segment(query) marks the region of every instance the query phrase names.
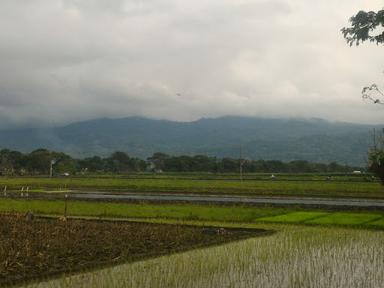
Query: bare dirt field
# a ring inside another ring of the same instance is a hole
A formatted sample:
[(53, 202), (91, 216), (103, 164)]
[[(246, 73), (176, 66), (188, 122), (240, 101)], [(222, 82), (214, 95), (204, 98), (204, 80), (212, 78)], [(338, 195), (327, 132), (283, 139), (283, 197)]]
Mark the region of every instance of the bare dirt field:
[(129, 262), (199, 247), (219, 244), (255, 236), (268, 232), (264, 230), (237, 230), (176, 225), (141, 223), (100, 221), (45, 219), (41, 218), (29, 219), (21, 214), (6, 215), (0, 215), (0, 274), (0, 286), (15, 284), (27, 281), (37, 280), (51, 276), (88, 270), (98, 267), (103, 267), (125, 262)]

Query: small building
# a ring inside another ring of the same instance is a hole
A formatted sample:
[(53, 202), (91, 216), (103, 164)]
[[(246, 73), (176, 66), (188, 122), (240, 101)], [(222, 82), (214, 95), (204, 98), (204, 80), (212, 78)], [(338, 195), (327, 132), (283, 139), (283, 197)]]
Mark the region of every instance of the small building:
[(159, 173), (163, 173), (162, 169), (156, 167), (155, 163), (154, 163), (150, 161), (150, 162), (147, 163), (146, 171), (148, 172)]

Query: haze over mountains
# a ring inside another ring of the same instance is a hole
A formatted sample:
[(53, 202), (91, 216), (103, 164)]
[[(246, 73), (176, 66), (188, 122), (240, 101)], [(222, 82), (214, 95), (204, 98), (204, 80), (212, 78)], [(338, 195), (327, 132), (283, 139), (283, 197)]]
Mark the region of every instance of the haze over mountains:
[(192, 122), (177, 122), (162, 120), (154, 120), (138, 117), (130, 117), (118, 119), (110, 119), (106, 118), (74, 123), (66, 126), (51, 128), (4, 130), (0, 132), (0, 148), (5, 148), (27, 152), (40, 148), (44, 148), (64, 152), (80, 158), (96, 155), (105, 156), (115, 151), (123, 151), (132, 156), (136, 156), (144, 159), (156, 152), (162, 152), (174, 155), (184, 154), (188, 155), (201, 154), (212, 156), (238, 158), (241, 150), (243, 157), (251, 159), (269, 159), (286, 161), (297, 160), (304, 160), (328, 163), (333, 161), (344, 164), (365, 166), (367, 151), (372, 142), (372, 128), (381, 129), (381, 126), (331, 122), (319, 119), (274, 119), (247, 117), (227, 117), (203, 119)]

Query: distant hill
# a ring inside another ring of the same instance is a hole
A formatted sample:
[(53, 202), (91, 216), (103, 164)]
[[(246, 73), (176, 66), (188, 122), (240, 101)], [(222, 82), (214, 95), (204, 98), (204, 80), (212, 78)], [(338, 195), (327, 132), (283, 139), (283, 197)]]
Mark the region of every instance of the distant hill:
[(62, 151), (76, 157), (84, 157), (96, 155), (105, 156), (116, 150), (126, 152), (131, 156), (145, 158), (158, 151), (174, 155), (187, 154), (202, 154), (221, 157), (239, 157), (241, 147), (243, 157), (253, 159), (270, 159), (287, 161), (296, 160), (304, 160), (329, 163), (333, 161), (344, 164), (355, 165), (365, 165), (367, 150), (371, 143), (371, 130), (376, 126), (325, 121), (320, 119), (275, 119), (244, 117), (225, 117), (208, 119), (204, 118), (193, 122), (177, 122), (136, 117), (112, 119), (106, 118), (74, 123), (66, 126), (54, 128), (7, 130), (0, 131), (0, 148), (7, 148), (27, 152), (41, 147), (58, 151)]

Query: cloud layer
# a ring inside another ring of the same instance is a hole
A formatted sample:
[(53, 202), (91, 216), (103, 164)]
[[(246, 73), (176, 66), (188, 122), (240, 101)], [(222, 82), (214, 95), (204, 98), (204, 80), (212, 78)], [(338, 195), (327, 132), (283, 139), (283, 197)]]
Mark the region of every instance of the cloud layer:
[(384, 123), (383, 107), (363, 102), (360, 95), (361, 87), (375, 82), (384, 86), (384, 47), (370, 44), (350, 48), (345, 42), (340, 32), (341, 27), (348, 25), (347, 19), (359, 10), (377, 10), (381, 8), (381, 1), (333, 0), (316, 1), (300, 0), (211, 0), (207, 1), (155, 0), (35, 0), (1, 0), (0, 6), (0, 127), (54, 125), (98, 117), (121, 117), (135, 115), (183, 121), (225, 115), (304, 117), (317, 117), (335, 120), (371, 123)]

